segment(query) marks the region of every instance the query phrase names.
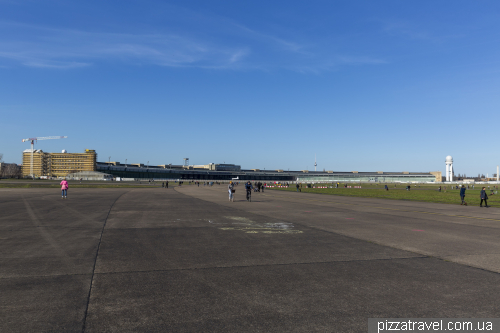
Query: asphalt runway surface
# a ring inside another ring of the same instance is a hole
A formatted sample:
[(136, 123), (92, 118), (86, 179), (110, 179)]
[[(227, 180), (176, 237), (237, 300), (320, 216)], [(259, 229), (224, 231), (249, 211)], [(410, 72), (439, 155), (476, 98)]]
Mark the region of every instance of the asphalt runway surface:
[(185, 186), (180, 188), (98, 189), (86, 188), (69, 190), (68, 199), (61, 199), (59, 191), (52, 189), (0, 189), (0, 332), (367, 332), (367, 318), (500, 318), (500, 210), (464, 206), (344, 197), (268, 190), (264, 193), (253, 193), (252, 202), (245, 201), (243, 186), (237, 187), (235, 202), (229, 202), (226, 186)]

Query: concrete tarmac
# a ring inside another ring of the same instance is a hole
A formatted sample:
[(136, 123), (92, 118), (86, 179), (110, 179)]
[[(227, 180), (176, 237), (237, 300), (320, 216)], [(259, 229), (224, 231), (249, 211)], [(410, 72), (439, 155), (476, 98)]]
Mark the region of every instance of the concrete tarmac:
[(495, 209), (410, 202), (355, 198), (273, 191), (254, 194), (252, 203), (245, 200), (243, 186), (237, 187), (236, 202), (229, 202), (226, 186), (134, 189), (70, 189), (66, 201), (55, 189), (0, 189), (0, 332), (367, 332), (367, 318), (498, 318), (500, 288), (499, 231), (500, 213)]

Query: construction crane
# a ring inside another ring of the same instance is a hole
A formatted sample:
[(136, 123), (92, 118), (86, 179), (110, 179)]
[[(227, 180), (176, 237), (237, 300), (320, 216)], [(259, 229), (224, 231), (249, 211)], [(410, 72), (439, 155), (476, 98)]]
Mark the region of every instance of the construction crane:
[(30, 173), (31, 176), (34, 180), (33, 167), (33, 161), (34, 145), (34, 141), (42, 140), (55, 139), (63, 139), (68, 137), (66, 136), (49, 136), (47, 137), (40, 137), (34, 138), (22, 139), (22, 142), (25, 142), (30, 141), (31, 143), (31, 154)]

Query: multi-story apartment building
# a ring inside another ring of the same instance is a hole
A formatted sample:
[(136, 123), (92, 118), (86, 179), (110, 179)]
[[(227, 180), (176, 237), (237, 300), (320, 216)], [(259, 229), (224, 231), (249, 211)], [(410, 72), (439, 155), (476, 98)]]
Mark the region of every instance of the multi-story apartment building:
[(83, 171), (96, 171), (96, 167), (97, 155), (95, 150), (86, 149), (84, 153), (69, 153), (65, 151), (61, 153), (48, 153), (41, 150), (35, 150), (32, 155), (31, 149), (26, 149), (23, 153), (23, 164), (22, 171), (23, 177), (30, 177), (32, 173), (34, 177), (48, 176), (49, 177), (63, 177), (70, 173), (73, 173)]

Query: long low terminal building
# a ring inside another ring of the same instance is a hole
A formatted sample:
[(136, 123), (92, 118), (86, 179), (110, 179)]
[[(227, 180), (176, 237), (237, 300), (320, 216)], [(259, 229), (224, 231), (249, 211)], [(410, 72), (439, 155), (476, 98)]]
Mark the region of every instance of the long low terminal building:
[(384, 172), (380, 171), (374, 172), (356, 172), (312, 171), (304, 170), (300, 171), (268, 170), (252, 169), (246, 170), (237, 165), (231, 164), (222, 164), (192, 165), (188, 166), (182, 165), (170, 165), (149, 166), (141, 164), (122, 164), (118, 162), (97, 162), (97, 171), (101, 172), (125, 179), (175, 179), (191, 181), (232, 180), (236, 179), (241, 181), (245, 180), (278, 181), (297, 181), (303, 183), (358, 182), (362, 183), (373, 182), (399, 182), (403, 183), (414, 182), (422, 183), (431, 182), (441, 182), (441, 172)]

